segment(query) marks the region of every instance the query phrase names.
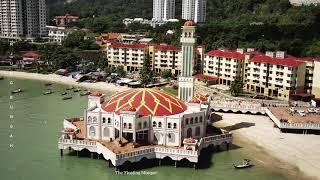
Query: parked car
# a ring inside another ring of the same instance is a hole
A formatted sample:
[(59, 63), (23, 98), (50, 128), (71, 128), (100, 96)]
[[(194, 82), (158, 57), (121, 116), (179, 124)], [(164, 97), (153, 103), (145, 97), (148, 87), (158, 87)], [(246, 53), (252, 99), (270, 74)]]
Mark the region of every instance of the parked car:
[(309, 108), (308, 111), (310, 113), (315, 113), (316, 112), (314, 108)]
[(291, 108), (288, 110), (292, 113), (295, 113), (296, 111), (296, 109), (295, 108)]
[(320, 108), (316, 109), (315, 108), (315, 113), (320, 114)]
[(303, 117), (306, 116), (306, 112), (302, 110), (300, 110), (299, 112), (298, 110), (299, 115)]

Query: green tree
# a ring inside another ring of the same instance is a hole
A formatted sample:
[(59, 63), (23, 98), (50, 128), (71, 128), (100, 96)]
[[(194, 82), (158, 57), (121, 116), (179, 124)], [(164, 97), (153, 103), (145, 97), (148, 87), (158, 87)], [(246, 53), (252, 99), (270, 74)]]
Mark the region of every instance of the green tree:
[(232, 95), (237, 97), (242, 91), (243, 89), (243, 82), (240, 80), (236, 80), (232, 82), (230, 86), (230, 91)]
[(116, 73), (121, 77), (125, 77), (126, 73), (124, 70), (124, 66), (117, 66), (115, 70), (115, 74)]
[(160, 75), (161, 75), (162, 78), (167, 79), (172, 77), (172, 72), (169, 70), (164, 70), (166, 71), (162, 71)]
[(148, 83), (152, 82), (154, 76), (154, 72), (152, 71), (150, 61), (148, 57), (147, 56), (144, 60), (143, 66), (141, 70), (140, 71), (140, 79), (142, 84), (145, 85), (150, 84)]
[(0, 56), (5, 55), (10, 49), (10, 44), (8, 42), (0, 40)]

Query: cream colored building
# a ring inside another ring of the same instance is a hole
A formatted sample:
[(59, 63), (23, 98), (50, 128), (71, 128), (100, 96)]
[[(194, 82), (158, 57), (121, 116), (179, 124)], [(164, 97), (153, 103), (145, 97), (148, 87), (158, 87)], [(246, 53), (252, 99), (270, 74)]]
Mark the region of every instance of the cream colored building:
[(313, 78), (312, 87), (312, 93), (318, 98), (320, 98), (320, 61), (314, 61), (314, 69), (313, 74), (314, 74)]
[(215, 76), (219, 78), (219, 84), (229, 85), (234, 81), (238, 79), (240, 80), (242, 77), (243, 68), (243, 64), (245, 57), (245, 56), (242, 49), (238, 49), (237, 51), (231, 51), (224, 49), (221, 49), (217, 50), (213, 50), (205, 54), (204, 59), (204, 74), (207, 75), (211, 75)]

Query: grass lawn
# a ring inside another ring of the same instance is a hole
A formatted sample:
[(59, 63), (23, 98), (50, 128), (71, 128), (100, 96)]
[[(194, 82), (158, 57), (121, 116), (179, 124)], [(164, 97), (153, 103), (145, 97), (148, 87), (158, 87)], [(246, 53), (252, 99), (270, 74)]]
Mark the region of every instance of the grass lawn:
[(167, 87), (163, 86), (160, 88), (162, 89), (166, 92), (174, 96), (178, 96), (178, 89), (175, 89), (171, 87)]

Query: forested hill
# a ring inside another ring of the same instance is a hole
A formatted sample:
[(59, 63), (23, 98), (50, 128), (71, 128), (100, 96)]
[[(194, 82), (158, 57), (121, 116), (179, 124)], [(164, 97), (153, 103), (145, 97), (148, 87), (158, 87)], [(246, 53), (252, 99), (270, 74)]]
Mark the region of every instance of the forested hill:
[[(289, 0), (207, 0), (207, 22), (198, 26), (199, 43), (204, 43), (210, 49), (216, 48), (222, 46), (235, 48), (236, 47), (254, 47), (263, 50), (284, 50), (294, 55), (309, 56), (320, 56), (320, 7), (308, 6), (310, 7), (295, 7), (290, 5)], [(107, 31), (112, 24), (100, 16), (110, 16), (113, 21), (116, 20), (121, 23), (122, 18), (128, 17), (133, 18), (135, 17), (152, 18), (152, 0), (74, 0), (70, 3), (65, 3), (48, 4), (50, 17), (68, 12), (72, 14), (80, 16), (87, 19), (82, 21), (82, 25), (93, 30), (94, 32)], [(181, 18), (181, 0), (176, 0), (176, 17)], [(47, 0), (51, 3), (63, 0)], [(93, 16), (102, 18), (89, 19), (86, 17), (93, 17)], [(100, 23), (105, 28), (96, 28)], [(112, 30), (117, 31), (117, 27)], [(95, 26), (95, 28), (90, 27)]]

